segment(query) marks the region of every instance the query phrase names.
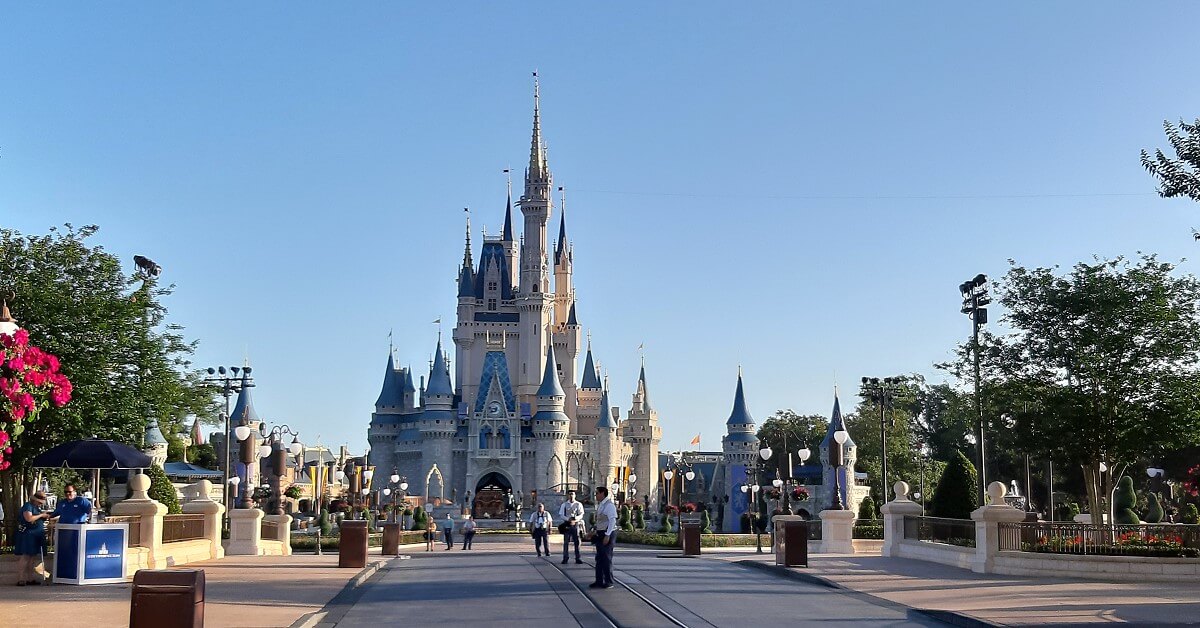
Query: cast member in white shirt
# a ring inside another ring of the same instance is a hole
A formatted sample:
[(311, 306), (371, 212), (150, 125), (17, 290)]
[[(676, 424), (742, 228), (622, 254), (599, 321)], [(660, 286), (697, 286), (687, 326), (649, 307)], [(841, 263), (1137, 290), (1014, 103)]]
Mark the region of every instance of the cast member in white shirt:
[(580, 537), (583, 525), (584, 508), (582, 504), (576, 500), (576, 493), (572, 490), (568, 495), (568, 501), (564, 502), (560, 508), (559, 517), (565, 522), (559, 526), (563, 533), (563, 553), (562, 564), (568, 564), (570, 544), (574, 543), (575, 559), (576, 564), (582, 564), (580, 553)]

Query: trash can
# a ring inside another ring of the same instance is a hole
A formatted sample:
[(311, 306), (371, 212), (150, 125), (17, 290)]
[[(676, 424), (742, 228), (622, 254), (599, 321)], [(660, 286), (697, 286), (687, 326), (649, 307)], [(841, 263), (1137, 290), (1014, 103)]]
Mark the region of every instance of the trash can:
[(368, 541), (368, 533), (367, 520), (343, 520), (340, 525), (339, 546), (339, 556), (338, 567), (343, 568), (364, 568), (366, 564)]
[(182, 569), (176, 570), (143, 570), (136, 571), (133, 577), (129, 628), (157, 628), (166, 622), (176, 628), (202, 628), (204, 624), (205, 592), (205, 575), (203, 570)]
[(797, 517), (791, 517), (785, 518), (777, 516), (775, 523), (775, 561), (776, 565), (807, 567), (809, 530), (808, 523)]
[(397, 555), (399, 551), (401, 524), (397, 523), (384, 523), (382, 526), (383, 530), (382, 543), (382, 555)]
[(683, 523), (680, 527), (681, 531), (683, 556), (693, 556), (700, 555), (701, 551), (700, 538), (701, 532), (700, 525), (695, 523)]

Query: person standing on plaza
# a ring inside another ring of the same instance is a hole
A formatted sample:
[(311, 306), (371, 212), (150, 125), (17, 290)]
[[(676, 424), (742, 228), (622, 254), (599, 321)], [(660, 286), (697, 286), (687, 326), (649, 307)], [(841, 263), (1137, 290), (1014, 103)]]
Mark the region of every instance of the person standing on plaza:
[(563, 536), (563, 553), (562, 564), (568, 564), (570, 545), (573, 541), (574, 547), (576, 564), (582, 564), (580, 553), (580, 544), (581, 528), (583, 524), (584, 509), (582, 504), (576, 500), (576, 493), (572, 490), (568, 495), (568, 501), (564, 502), (560, 508), (559, 516), (563, 521), (559, 528)]
[(58, 502), (50, 518), (58, 518), (58, 523), (67, 524), (81, 524), (88, 523), (92, 507), (91, 501), (78, 493), (75, 484), (66, 484), (64, 492), (65, 498)]
[(464, 521), (461, 528), (463, 535), (462, 550), (466, 550), (471, 548), (472, 541), (475, 534), (476, 524), (470, 515), (464, 515)]
[(46, 494), (38, 490), (20, 510), (14, 546), (14, 554), (18, 556), (17, 586), (34, 585), (39, 584), (39, 580), (35, 578), (36, 566), (40, 560), (45, 547), (45, 522), (51, 517), (51, 513), (41, 511), (46, 502)]
[(544, 546), (546, 556), (550, 555), (548, 541), (549, 531), (553, 523), (553, 519), (550, 513), (545, 511), (544, 503), (538, 503), (536, 511), (530, 515), (529, 523), (538, 557), (542, 555), (542, 549)]
[(590, 588), (613, 588), (612, 560), (617, 534), (617, 511), (606, 487), (596, 487), (596, 498), (597, 502), (594, 527), (590, 540), (596, 545), (595, 570), (595, 582), (589, 585)]
[(436, 538), (437, 527), (432, 515), (426, 515), (425, 537), (426, 541), (426, 551), (433, 551)]
[(442, 528), (446, 545), (446, 550), (449, 550), (453, 549), (453, 531), (454, 523), (451, 516), (448, 512), (442, 524)]

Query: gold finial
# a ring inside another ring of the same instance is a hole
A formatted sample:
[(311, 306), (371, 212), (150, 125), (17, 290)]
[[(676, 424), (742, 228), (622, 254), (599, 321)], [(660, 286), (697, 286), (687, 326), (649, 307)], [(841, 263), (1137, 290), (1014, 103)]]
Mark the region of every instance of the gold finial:
[(16, 323), (16, 320), (12, 316), (6, 300), (0, 301), (1, 305), (0, 306), (0, 322)]

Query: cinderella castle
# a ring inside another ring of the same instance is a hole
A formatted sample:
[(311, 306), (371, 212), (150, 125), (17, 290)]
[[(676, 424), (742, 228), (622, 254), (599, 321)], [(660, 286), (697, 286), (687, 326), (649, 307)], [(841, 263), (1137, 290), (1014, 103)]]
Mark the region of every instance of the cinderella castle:
[(497, 236), (484, 236), (476, 264), (468, 217), (465, 249), (457, 283), (457, 321), (453, 331), (454, 359), (444, 350), (440, 332), (428, 376), (415, 377), (411, 368), (397, 368), (390, 351), (382, 385), (368, 429), (369, 462), (383, 478), (394, 472), (407, 478), (410, 495), (421, 494), (425, 502), (470, 508), (475, 518), (494, 518), (502, 514), (509, 493), (528, 509), (536, 500), (554, 508), (570, 489), (586, 498), (596, 486), (615, 486), (626, 496), (656, 507), (658, 490), (658, 450), (662, 432), (647, 392), (644, 363), (626, 417), (621, 421), (619, 409), (610, 405), (608, 388), (594, 361), (589, 336), (582, 372), (577, 369), (582, 340), (573, 279), (574, 250), (567, 238), (565, 213), (560, 212), (554, 249), (549, 248), (548, 229), (554, 214), (552, 178), (541, 133), (538, 86), (535, 77), (532, 137), (523, 193), (517, 203), (525, 224), (520, 240), (514, 230), (511, 192), (505, 210), (503, 231)]

